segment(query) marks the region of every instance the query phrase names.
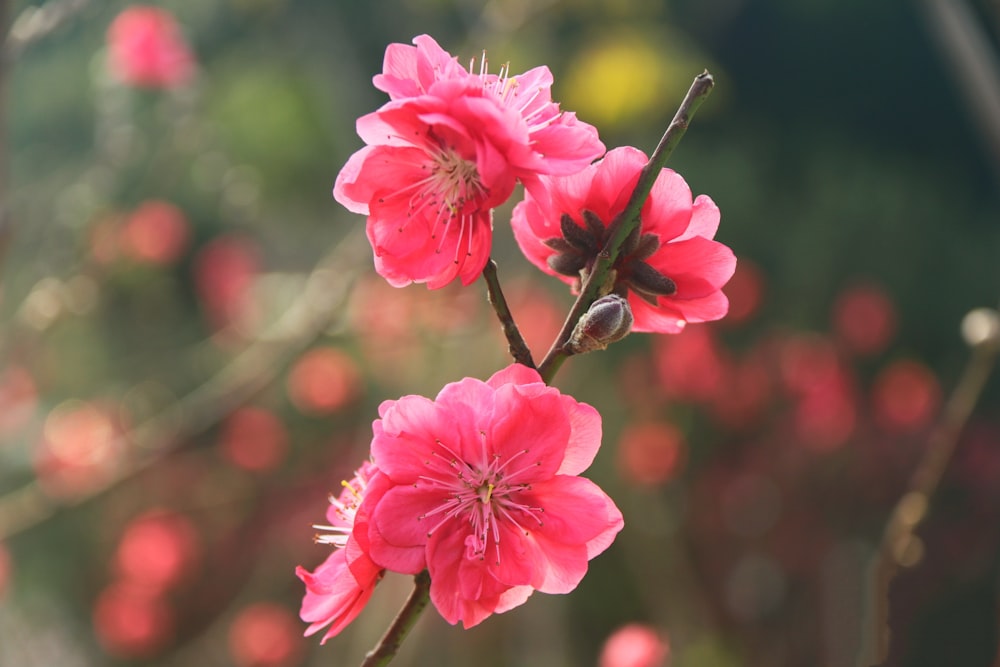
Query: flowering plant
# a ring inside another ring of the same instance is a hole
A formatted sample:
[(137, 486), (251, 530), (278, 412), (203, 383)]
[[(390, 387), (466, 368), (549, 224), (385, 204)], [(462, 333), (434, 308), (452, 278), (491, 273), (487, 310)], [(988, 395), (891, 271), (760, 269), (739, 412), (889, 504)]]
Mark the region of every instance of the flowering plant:
[[(634, 147), (605, 152), (596, 130), (550, 100), (551, 73), (543, 66), (515, 76), (506, 65), (497, 75), (488, 73), (485, 55), (479, 69), (465, 69), (429, 36), (418, 36), (411, 45), (390, 44), (374, 84), (391, 99), (356, 124), (365, 146), (351, 156), (336, 179), (333, 196), (350, 211), (365, 215), (376, 271), (394, 287), (421, 281), (434, 290), (457, 279), (466, 286), (482, 274), (516, 362), (484, 381), (469, 377), (446, 385), (434, 399), (413, 395), (383, 402), (372, 428), (371, 455), (327, 511), (333, 535), (316, 538), (337, 548), (315, 571), (296, 570), (307, 587), (301, 613), (309, 635), (329, 625), (323, 641), (339, 633), (361, 610), (384, 571), (416, 575), (414, 594), (365, 665), (387, 664), (418, 613), (430, 600), (445, 620), (469, 628), (524, 603), (533, 592), (569, 593), (581, 582), (591, 560), (610, 546), (625, 521), (612, 499), (593, 482), (582, 477), (601, 445), (601, 419), (597, 410), (547, 386), (565, 358), (604, 347), (635, 331), (677, 333), (688, 323), (722, 318), (729, 305), (721, 290), (737, 263), (731, 250), (714, 239), (720, 211), (706, 195), (693, 200), (684, 179), (662, 166), (694, 111), (713, 86), (707, 72), (698, 77), (651, 160)], [(578, 297), (561, 334), (537, 366), (508, 310), (491, 257), (493, 209), (507, 201), (520, 181), (526, 198), (514, 208), (513, 231), (523, 252), (538, 268), (571, 284)]]

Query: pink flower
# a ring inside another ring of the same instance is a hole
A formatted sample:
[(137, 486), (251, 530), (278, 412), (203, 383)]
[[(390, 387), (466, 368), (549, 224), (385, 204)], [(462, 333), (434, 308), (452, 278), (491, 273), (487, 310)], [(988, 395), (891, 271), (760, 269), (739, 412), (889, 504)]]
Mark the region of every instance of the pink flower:
[(601, 443), (601, 420), (595, 409), (543, 384), (537, 371), (514, 364), (484, 382), (470, 378), (446, 385), (434, 400), (414, 395), (383, 403), (373, 429), (372, 454), (387, 482), (378, 495), (369, 495), (371, 558), (388, 569), (410, 574), (429, 569), (432, 601), (446, 621), (472, 627), (492, 613), (501, 613), (523, 603), (534, 590), (564, 594), (574, 589), (587, 571), (588, 561), (606, 549), (623, 526), (622, 515), (609, 497), (592, 482), (577, 475), (589, 466)]
[(193, 57), (173, 15), (165, 10), (151, 6), (135, 5), (127, 8), (116, 17), (107, 31), (109, 67), (113, 75), (123, 83), (134, 86), (152, 88), (170, 88), (185, 83), (193, 73), (194, 65)]
[(351, 481), (343, 483), (344, 489), (338, 498), (331, 497), (327, 515), (330, 525), (315, 528), (331, 531), (329, 535), (317, 536), (317, 542), (334, 545), (335, 549), (313, 573), (299, 566), (295, 573), (307, 586), (300, 613), (302, 620), (311, 623), (304, 635), (311, 636), (326, 626), (330, 625), (321, 643), (336, 635), (356, 617), (367, 603), (384, 570), (373, 562), (368, 555), (368, 514), (361, 510), (364, 497), (377, 485), (378, 470), (371, 462), (365, 462)]
[(578, 121), (573, 113), (564, 113), (550, 100), (551, 74), (544, 66), (513, 77), (505, 69), (498, 75), (468, 73), (427, 35), (415, 38), (416, 48), (396, 43), (387, 49), (383, 74), (375, 76), (375, 85), (389, 93), (391, 101), (357, 121), (358, 132), (367, 145), (351, 157), (338, 176), (334, 190), (335, 199), (350, 210), (368, 216), (367, 233), (375, 254), (376, 270), (395, 287), (420, 282), (437, 289), (457, 278), (465, 285), (474, 281), (488, 260), (492, 237), (491, 210), (509, 198), (517, 181), (535, 188), (540, 174), (568, 174), (580, 170), (605, 151), (594, 127)]
[[(728, 311), (728, 300), (720, 289), (734, 273), (736, 260), (730, 248), (713, 240), (720, 221), (719, 210), (709, 197), (701, 195), (692, 201), (691, 191), (681, 175), (663, 168), (641, 211), (641, 227), (628, 239), (616, 264), (615, 292), (627, 297), (634, 315), (633, 331), (646, 332), (679, 333), (687, 323), (719, 320)], [(602, 160), (572, 176), (541, 178), (542, 188), (528, 189), (524, 200), (515, 207), (512, 220), (515, 237), (528, 259), (542, 270), (578, 288), (583, 274), (590, 270), (597, 255), (607, 241), (607, 226), (625, 207), (647, 158), (639, 149), (625, 147), (611, 150)]]

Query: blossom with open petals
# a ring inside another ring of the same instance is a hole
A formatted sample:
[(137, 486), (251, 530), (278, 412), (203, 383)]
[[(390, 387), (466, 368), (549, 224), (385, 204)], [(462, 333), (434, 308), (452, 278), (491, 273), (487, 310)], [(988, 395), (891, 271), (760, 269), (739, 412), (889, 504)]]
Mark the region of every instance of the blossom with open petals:
[(327, 516), (330, 525), (314, 527), (330, 532), (316, 537), (317, 542), (333, 545), (334, 549), (323, 563), (312, 573), (299, 566), (295, 573), (304, 582), (306, 589), (299, 616), (311, 625), (305, 631), (306, 636), (313, 635), (326, 626), (330, 626), (323, 637), (322, 642), (336, 635), (356, 617), (367, 603), (384, 570), (373, 562), (368, 555), (368, 518), (362, 507), (362, 502), (367, 493), (378, 485), (378, 470), (371, 462), (365, 462), (352, 480), (343, 483), (344, 489), (338, 498), (331, 496)]
[(503, 612), (523, 603), (532, 592), (566, 593), (574, 589), (587, 571), (588, 561), (606, 549), (623, 526), (622, 515), (609, 497), (594, 483), (578, 475), (589, 466), (601, 443), (601, 420), (596, 410), (544, 384), (536, 370), (515, 364), (495, 374), (486, 382), (469, 378), (446, 385), (434, 400), (415, 395), (383, 403), (373, 427), (372, 454), (387, 482), (377, 496), (370, 496), (370, 555), (375, 562), (393, 571), (416, 573), (427, 567), (431, 578), (430, 597), (446, 621), (472, 627), (491, 614)]
[[(721, 319), (728, 311), (728, 301), (721, 289), (735, 271), (736, 259), (729, 248), (713, 239), (720, 221), (719, 209), (706, 194), (693, 199), (686, 181), (673, 170), (662, 169), (640, 214), (641, 225), (627, 240), (615, 265), (613, 291), (628, 298), (634, 318), (632, 331), (678, 333), (688, 323)], [(542, 270), (577, 288), (608, 239), (608, 225), (625, 207), (647, 158), (639, 149), (625, 147), (612, 150), (601, 160), (575, 175), (560, 177), (542, 177), (542, 188), (531, 189), (513, 211), (512, 224), (517, 241), (528, 259)]]
[(109, 68), (114, 76), (124, 84), (149, 88), (170, 88), (185, 83), (191, 76), (194, 70), (194, 59), (174, 16), (166, 10), (154, 6), (134, 5), (125, 9), (114, 19), (107, 31)]
[(416, 37), (414, 47), (395, 43), (387, 49), (383, 74), (374, 77), (376, 86), (389, 93), (391, 101), (357, 121), (357, 131), (367, 145), (352, 156), (336, 178), (334, 197), (350, 211), (368, 216), (367, 235), (374, 250), (376, 270), (395, 287), (420, 282), (437, 289), (457, 278), (465, 285), (476, 279), (488, 260), (492, 239), (492, 209), (509, 199), (518, 180), (533, 189), (542, 174), (569, 174), (580, 170), (605, 151), (594, 127), (576, 120), (575, 114), (562, 112), (551, 99), (552, 75), (545, 66), (514, 76), (505, 69), (495, 75), (464, 70), (427, 35)]

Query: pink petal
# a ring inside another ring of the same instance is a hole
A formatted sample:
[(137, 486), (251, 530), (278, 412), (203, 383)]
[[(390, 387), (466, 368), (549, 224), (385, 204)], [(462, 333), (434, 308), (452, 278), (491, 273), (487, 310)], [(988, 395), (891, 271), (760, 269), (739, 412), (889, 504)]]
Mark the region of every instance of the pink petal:
[(336, 635), (358, 615), (370, 597), (381, 571), (377, 569), (375, 577), (361, 586), (347, 567), (345, 556), (343, 550), (335, 550), (312, 574), (300, 566), (296, 568), (296, 574), (306, 585), (306, 593), (303, 599), (300, 615), (303, 620), (311, 623), (305, 633), (306, 637), (314, 634), (329, 624), (331, 626), (323, 638), (322, 642)]
[(581, 477), (559, 476), (547, 481), (534, 484), (526, 495), (532, 503), (545, 509), (545, 524), (538, 529), (531, 531), (531, 536), (544, 556), (537, 562), (539, 581), (533, 581), (533, 587), (544, 592), (567, 592), (575, 587), (586, 572), (588, 560), (608, 546), (623, 526), (621, 514), (607, 495), (591, 481)]
[(570, 396), (562, 396), (563, 403), (570, 420), (571, 433), (562, 464), (556, 472), (561, 475), (578, 475), (590, 466), (600, 447), (602, 436), (602, 424), (601, 417), (597, 410), (591, 406), (577, 401)]
[(660, 299), (660, 305), (656, 307), (630, 293), (628, 300), (632, 310), (634, 319), (632, 331), (636, 333), (654, 333), (677, 334), (684, 330), (687, 322), (677, 303), (668, 299)]
[(396, 484), (412, 484), (424, 473), (427, 457), (432, 455), (436, 438), (442, 434), (452, 432), (447, 416), (441, 414), (440, 408), (427, 398), (418, 396), (406, 396), (387, 405), (383, 402), (382, 419), (373, 422), (373, 439), (371, 445), (372, 456), (382, 473), (391, 478)]
[(500, 460), (517, 459), (516, 468), (534, 464), (518, 476), (519, 483), (545, 479), (552, 476), (562, 465), (571, 430), (561, 396), (557, 390), (540, 385), (503, 385), (497, 389), (496, 405), (497, 413), (488, 435), (487, 440), (492, 448), (490, 454), (497, 456)]
[(642, 210), (642, 233), (657, 233), (662, 245), (684, 233), (690, 224), (692, 213), (692, 195), (689, 187), (680, 175), (669, 169), (663, 169), (655, 182), (649, 197)]
[(663, 246), (648, 260), (649, 264), (671, 278), (677, 284), (677, 293), (668, 298), (675, 300), (705, 297), (722, 287), (731, 277), (735, 271), (736, 259), (731, 249), (721, 243), (698, 236), (686, 240), (669, 243)]
[(430, 598), (433, 604), (445, 620), (452, 624), (462, 621), (466, 628), (476, 625), (490, 615), (495, 607), (496, 599), (486, 598), (468, 598), (461, 594), (463, 587), (469, 589), (469, 572), (462, 569), (464, 546), (464, 535), (458, 531), (451, 531), (437, 536), (432, 540), (428, 550), (428, 569), (431, 576)]
[(680, 308), (686, 320), (693, 323), (715, 321), (725, 316), (728, 311), (729, 303), (727, 296), (721, 291), (716, 291), (704, 297), (683, 301), (679, 301), (675, 304)]
[(597, 165), (596, 172), (586, 199), (587, 207), (599, 216), (607, 227), (615, 216), (623, 210), (634, 189), (639, 177), (639, 173), (648, 160), (643, 151), (630, 147), (620, 147), (610, 150)]
[(528, 367), (518, 363), (514, 363), (499, 371), (493, 374), (485, 383), (491, 387), (497, 388), (505, 384), (523, 384), (542, 383), (541, 377), (537, 370)]
[(544, 169), (541, 173), (556, 175), (570, 175), (577, 172), (589, 162), (601, 156), (605, 150), (604, 144), (600, 141), (597, 129), (588, 124), (578, 121), (574, 113), (563, 113), (557, 122), (549, 125), (540, 131), (532, 133), (532, 143), (534, 150), (545, 156)]
[(709, 239), (714, 238), (719, 226), (721, 214), (717, 205), (706, 195), (699, 195), (693, 202), (691, 220), (686, 231), (674, 240), (683, 240), (695, 236), (699, 236)]
[[(354, 198), (349, 192), (357, 181), (363, 165), (374, 147), (366, 146), (353, 154), (337, 176), (333, 192), (334, 198), (352, 212), (367, 215), (369, 211), (368, 206), (368, 198), (361, 200)], [(364, 193), (358, 196), (365, 197)]]
[(494, 609), (494, 613), (502, 613), (523, 604), (531, 595), (534, 589), (529, 586), (516, 586), (507, 590), (499, 596), (499, 598)]
[(409, 486), (394, 486), (385, 494), (372, 511), (371, 522), (368, 535), (371, 541), (370, 556), (376, 564), (393, 571), (415, 574), (426, 567), (424, 552), (429, 534), (442, 517), (430, 513), (443, 503), (440, 495), (421, 488)]

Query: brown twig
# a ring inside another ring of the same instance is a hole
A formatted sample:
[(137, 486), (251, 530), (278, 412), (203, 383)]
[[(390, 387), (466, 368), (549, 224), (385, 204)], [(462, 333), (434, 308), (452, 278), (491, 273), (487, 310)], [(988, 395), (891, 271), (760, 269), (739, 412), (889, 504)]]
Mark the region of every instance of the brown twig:
[(916, 533), (928, 512), (932, 498), (953, 455), (962, 431), (978, 401), (1000, 353), (1000, 318), (995, 311), (984, 309), (971, 312), (963, 323), (966, 340), (972, 347), (972, 354), (956, 386), (944, 407), (939, 423), (929, 437), (927, 447), (913, 474), (907, 489), (891, 512), (870, 572), (871, 580), (866, 640), (859, 665), (880, 665), (888, 658), (891, 636), (889, 617), (889, 592), (893, 581), (900, 570), (919, 561), (923, 547)]
[(271, 383), (295, 356), (325, 331), (341, 310), (358, 267), (363, 234), (355, 233), (344, 239), (311, 273), (301, 294), (280, 319), (217, 374), (155, 416), (119, 437), (120, 444), (138, 443), (145, 454), (129, 463), (120, 471), (99, 486), (80, 495), (66, 498), (52, 497), (36, 480), (0, 498), (0, 542), (43, 522), (62, 510), (95, 498), (157, 462), (191, 437), (205, 431)]
[[(80, 12), (89, 6), (91, 0), (51, 0), (43, 5), (26, 7), (15, 19), (3, 42), (0, 56), (8, 67), (29, 47), (52, 33)], [(6, 22), (0, 24), (6, 31)]]
[(982, 27), (972, 11), (963, 0), (921, 0), (927, 29), (936, 40), (971, 113), (998, 175), (1000, 175), (1000, 63), (987, 31)]
[(425, 569), (414, 577), (414, 588), (406, 602), (397, 615), (393, 622), (374, 649), (368, 653), (361, 667), (383, 667), (391, 661), (398, 651), (402, 643), (418, 619), (429, 601), (430, 575)]
[(707, 70), (696, 77), (668, 127), (649, 160), (642, 170), (635, 188), (625, 208), (609, 225), (609, 238), (588, 276), (557, 338), (539, 366), (539, 372), (546, 383), (550, 383), (555, 374), (564, 362), (572, 353), (566, 346), (577, 323), (597, 298), (601, 297), (610, 271), (618, 257), (620, 249), (629, 235), (640, 223), (639, 214), (656, 180), (669, 157), (685, 133), (692, 117), (714, 88), (714, 79)]
[(531, 353), (514, 320), (503, 293), (498, 279), (496, 262), (490, 258), (483, 270), (483, 276), (487, 286), (489, 303), (493, 308), (501, 324), (503, 332), (508, 342), (508, 351), (516, 362), (531, 368), (536, 368)]

